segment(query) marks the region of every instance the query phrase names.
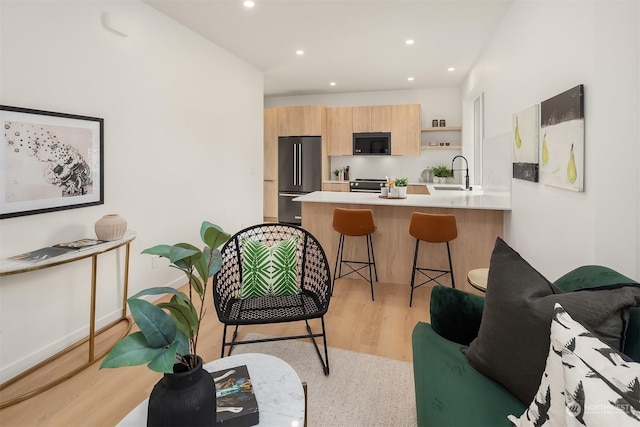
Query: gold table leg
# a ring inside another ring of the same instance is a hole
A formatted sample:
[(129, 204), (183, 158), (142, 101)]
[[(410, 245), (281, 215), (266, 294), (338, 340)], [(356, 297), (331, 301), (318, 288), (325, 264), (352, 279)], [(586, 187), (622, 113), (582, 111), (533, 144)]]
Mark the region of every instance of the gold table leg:
[[(117, 341), (127, 335), (130, 331), (133, 323), (131, 319), (126, 316), (127, 311), (126, 304), (128, 290), (129, 268), (130, 242), (126, 242), (125, 267), (123, 289), (123, 307), (121, 317), (110, 323), (97, 331), (95, 331), (95, 322), (97, 279), (97, 254), (92, 255), (91, 297), (90, 304), (90, 317), (89, 336), (75, 343), (5, 382), (0, 385), (0, 391), (1, 391), (18, 382), (82, 345), (88, 342), (89, 346), (88, 361), (63, 375), (52, 380), (42, 385), (15, 397), (0, 402), (0, 409), (6, 408), (47, 390), (65, 381), (105, 356), (113, 347)], [(126, 329), (110, 347), (95, 357), (95, 337), (108, 330), (123, 321), (127, 322)]]

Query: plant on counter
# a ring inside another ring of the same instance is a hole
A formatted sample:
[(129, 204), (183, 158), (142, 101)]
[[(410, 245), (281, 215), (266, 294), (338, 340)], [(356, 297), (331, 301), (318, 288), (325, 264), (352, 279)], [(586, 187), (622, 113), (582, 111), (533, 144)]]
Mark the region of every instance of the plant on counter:
[(339, 176), (340, 171), (339, 169), (335, 169), (334, 171), (333, 169), (333, 173), (336, 178)]
[(443, 165), (438, 166), (433, 168), (433, 172), (434, 176), (441, 178), (445, 178), (452, 177), (453, 175), (451, 169), (444, 165)]
[(408, 178), (406, 177), (402, 177), (404, 178), (395, 178), (394, 183), (395, 186), (398, 187), (407, 187), (408, 185)]
[[(222, 265), (221, 253), (217, 248), (231, 238), (220, 227), (204, 220), (200, 229), (200, 238), (205, 245), (202, 251), (189, 243), (178, 243), (174, 245), (159, 245), (143, 250), (142, 253), (166, 258), (171, 262), (170, 266), (184, 272), (189, 284), (189, 296), (171, 287), (154, 287), (141, 291), (127, 300), (132, 316), (140, 330), (121, 339), (111, 350), (99, 368), (112, 368), (138, 365), (147, 363), (148, 368), (154, 371), (166, 373), (174, 373), (174, 364), (183, 364), (190, 370), (195, 368), (197, 361), (197, 348), (200, 323), (204, 315), (204, 301), (209, 279), (219, 271)], [(157, 306), (139, 297), (147, 295), (159, 295), (173, 293), (170, 302), (161, 302)], [(192, 301), (195, 296), (200, 301), (196, 306)]]

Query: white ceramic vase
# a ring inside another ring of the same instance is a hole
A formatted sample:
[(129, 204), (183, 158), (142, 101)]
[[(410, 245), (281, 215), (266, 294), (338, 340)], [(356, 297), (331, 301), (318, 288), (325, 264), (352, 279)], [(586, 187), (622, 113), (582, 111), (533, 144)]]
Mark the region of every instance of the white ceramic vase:
[(96, 235), (99, 240), (111, 241), (121, 239), (125, 234), (127, 227), (127, 222), (124, 218), (117, 214), (109, 214), (104, 216), (95, 223), (95, 231)]
[(398, 189), (398, 196), (396, 196), (402, 198), (406, 197), (407, 191), (407, 187), (405, 186), (400, 186), (402, 187), (397, 187)]

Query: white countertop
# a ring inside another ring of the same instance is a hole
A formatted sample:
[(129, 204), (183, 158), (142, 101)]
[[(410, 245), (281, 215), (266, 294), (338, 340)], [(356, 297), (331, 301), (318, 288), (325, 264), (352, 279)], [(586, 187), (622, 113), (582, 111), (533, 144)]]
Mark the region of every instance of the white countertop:
[[(430, 193), (429, 195), (415, 195), (409, 194), (406, 199), (390, 199), (380, 198), (378, 193), (338, 192), (317, 191), (293, 199), (292, 201), (318, 203), (353, 204), (416, 207), (428, 207), (497, 210), (507, 211), (511, 210), (511, 198), (509, 192), (492, 192), (476, 189), (469, 191), (461, 191), (439, 190), (434, 189), (434, 184), (428, 183), (426, 185)], [(442, 185), (453, 187), (457, 185)]]

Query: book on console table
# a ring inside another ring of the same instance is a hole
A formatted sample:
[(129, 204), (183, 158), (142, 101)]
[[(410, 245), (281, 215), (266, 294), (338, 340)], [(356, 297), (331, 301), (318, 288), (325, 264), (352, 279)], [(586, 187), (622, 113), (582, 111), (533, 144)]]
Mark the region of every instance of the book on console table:
[(89, 249), (93, 247), (107, 242), (108, 241), (88, 238), (84, 238), (86, 239), (82, 239), (69, 242), (62, 242), (52, 246), (55, 248), (61, 248), (73, 250), (84, 250)]
[(213, 372), (212, 373), (216, 387), (216, 404), (217, 410), (216, 425), (227, 427), (245, 427), (255, 425), (259, 423), (259, 413), (257, 401), (254, 394), (248, 370), (246, 364), (232, 368)]
[(58, 244), (48, 247), (41, 248), (36, 250), (13, 256), (8, 259), (12, 260), (37, 262), (74, 252), (89, 249), (95, 246), (107, 242), (102, 240), (92, 239), (87, 238), (69, 242), (58, 243)]

